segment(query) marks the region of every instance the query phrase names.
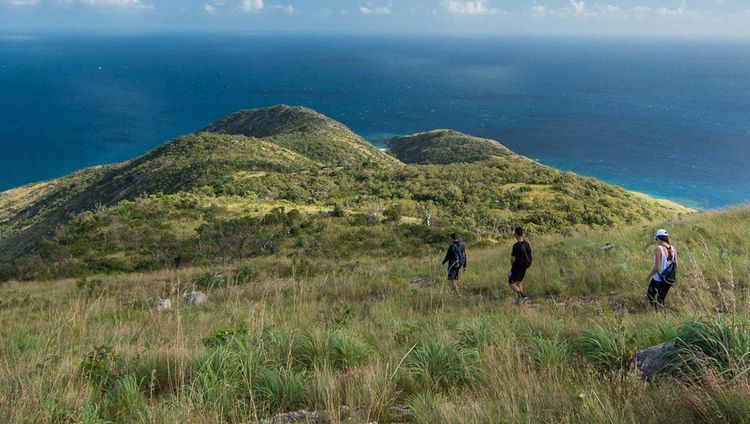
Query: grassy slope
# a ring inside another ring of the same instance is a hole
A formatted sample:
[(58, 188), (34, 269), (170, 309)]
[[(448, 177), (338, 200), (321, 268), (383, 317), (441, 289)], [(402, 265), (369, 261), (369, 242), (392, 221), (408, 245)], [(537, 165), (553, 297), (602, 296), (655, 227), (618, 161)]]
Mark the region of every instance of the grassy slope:
[[(198, 231), (203, 223), (211, 230), (225, 221), (265, 215), (279, 204), (304, 212), (307, 225), (304, 232), (324, 231), (327, 245), (319, 249), (289, 231), (280, 247), (297, 246), (291, 250), (335, 252), (340, 245), (352, 247), (343, 256), (374, 250), (373, 254), (422, 250), (425, 240), (456, 229), (471, 238), (490, 240), (521, 222), (534, 232), (570, 231), (579, 227), (605, 227), (632, 223), (680, 212), (657, 208), (654, 202), (592, 179), (563, 173), (512, 153), (496, 142), (445, 130), (426, 133), (402, 139), (421, 148), (408, 154), (410, 162), (439, 162), (452, 150), (473, 163), (424, 164), (406, 165), (367, 143), (343, 125), (309, 109), (281, 106), (237, 112), (220, 120), (199, 133), (181, 137), (131, 161), (85, 170), (67, 177), (6, 192), (0, 198), (0, 259), (24, 258), (2, 265), (3, 276), (71, 275), (106, 269), (125, 271), (211, 263), (218, 259), (199, 247)], [(326, 214), (337, 206), (348, 212), (354, 224), (328, 219)], [(384, 249), (348, 242), (357, 233), (365, 240), (382, 240)], [(402, 217), (372, 229), (361, 224), (382, 222), (386, 211)], [(430, 223), (430, 228), (417, 228), (421, 222)], [(257, 250), (235, 256), (258, 255)]]
[(471, 136), (452, 130), (441, 129), (393, 138), (386, 143), (391, 153), (404, 163), (427, 164), (470, 163), (489, 159), (493, 157), (509, 157), (514, 156), (512, 152), (496, 141)]
[(342, 124), (308, 108), (280, 105), (268, 108), (243, 110), (229, 115), (201, 130), (207, 132), (229, 134), (237, 134), (267, 139), (272, 142), (330, 166), (384, 166), (389, 167), (398, 166), (399, 163), (380, 151)]
[[(245, 169), (274, 172), (303, 172), (320, 166), (309, 159), (270, 142), (249, 137), (200, 133), (179, 138), (133, 160), (117, 164), (87, 169), (47, 183), (29, 185), (11, 191), (0, 197), (0, 209), (7, 218), (0, 228), (0, 257), (7, 259), (27, 250), (56, 227), (82, 211), (99, 210), (101, 206), (108, 206), (149, 193), (174, 193), (194, 190), (203, 186), (216, 187), (234, 179), (235, 174)], [(18, 210), (14, 216), (10, 210)]]
[[(750, 209), (705, 213), (678, 220), (582, 234), (572, 238), (550, 235), (531, 239), (536, 258), (526, 280), (534, 302), (521, 308), (512, 307), (504, 278), (510, 241), (483, 248), (469, 247), (470, 270), (463, 280), (466, 297), (452, 298), (443, 280), (442, 250), (434, 250), (431, 255), (384, 261), (364, 257), (343, 261), (297, 262), (277, 257), (248, 260), (238, 269), (221, 267), (103, 277), (78, 284), (71, 280), (3, 285), (1, 289), (0, 320), (14, 324), (0, 328), (3, 344), (0, 354), (0, 422), (41, 422), (100, 417), (123, 422), (241, 422), (279, 410), (304, 409), (328, 410), (335, 418), (352, 415), (355, 422), (514, 422), (599, 423), (722, 422), (721, 412), (742, 411), (723, 422), (742, 422), (750, 396), (747, 380), (740, 379), (727, 386), (712, 380), (696, 384), (664, 377), (647, 384), (633, 375), (594, 367), (597, 351), (581, 350), (582, 340), (593, 330), (616, 342), (615, 353), (626, 357), (631, 351), (671, 339), (680, 323), (696, 315), (717, 318), (723, 315), (747, 317), (750, 258), (746, 242), (750, 234)], [(249, 339), (292, 333), (322, 335), (327, 328), (347, 335), (350, 344), (359, 339), (372, 347), (373, 353), (359, 360), (354, 347), (331, 351), (333, 344), (281, 344), (281, 365), (258, 365), (258, 375), (233, 372), (236, 359), (275, 358), (273, 337), (247, 355), (239, 347), (208, 348), (200, 341), (229, 326), (247, 328)], [(643, 296), (654, 228), (668, 227), (681, 254), (680, 282), (669, 295), (669, 312), (656, 314), (648, 310)], [(106, 391), (82, 376), (81, 368), (93, 346), (110, 345), (120, 360), (104, 365), (115, 380)], [(196, 283), (209, 293), (209, 306), (195, 309), (179, 306), (166, 313), (149, 312), (145, 302), (159, 295), (173, 300)], [(427, 346), (432, 346), (433, 373), (420, 372), (419, 359)], [(277, 366), (281, 386), (272, 384), (265, 373)], [(343, 368), (328, 361), (339, 357), (350, 358), (352, 366)], [(410, 412), (405, 418), (394, 412), (393, 405), (407, 405)], [(204, 364), (209, 358), (220, 367), (213, 371)], [(605, 243), (614, 243), (615, 249), (607, 252), (600, 250)], [(126, 381), (142, 382), (129, 390)], [(317, 366), (305, 366), (311, 356)], [(283, 397), (280, 387), (290, 388)]]

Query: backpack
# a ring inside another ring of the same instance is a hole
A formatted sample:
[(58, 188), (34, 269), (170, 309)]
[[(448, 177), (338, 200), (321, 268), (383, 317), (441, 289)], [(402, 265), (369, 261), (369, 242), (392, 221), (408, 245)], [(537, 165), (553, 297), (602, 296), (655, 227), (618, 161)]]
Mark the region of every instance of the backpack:
[[(676, 258), (673, 257), (671, 262), (669, 262), (666, 268), (659, 275), (662, 281), (670, 285), (674, 285), (676, 282), (677, 267)], [(673, 253), (671, 247), (668, 249), (668, 253), (667, 260), (669, 260), (669, 255)]]
[(532, 259), (532, 254), (530, 245), (525, 241), (523, 241), (521, 248), (523, 255), (522, 257), (516, 259), (521, 259), (521, 261), (525, 268), (527, 269), (531, 267), (533, 258)]
[(465, 248), (463, 244), (459, 244), (457, 247), (457, 250), (455, 255), (457, 262), (455, 262), (459, 264), (459, 267), (464, 266), (465, 266), (466, 262), (466, 259)]
[(530, 245), (526, 241), (525, 244), (526, 249), (524, 249), (525, 254), (526, 258), (526, 267), (527, 269), (531, 267), (533, 258), (532, 257), (532, 253)]

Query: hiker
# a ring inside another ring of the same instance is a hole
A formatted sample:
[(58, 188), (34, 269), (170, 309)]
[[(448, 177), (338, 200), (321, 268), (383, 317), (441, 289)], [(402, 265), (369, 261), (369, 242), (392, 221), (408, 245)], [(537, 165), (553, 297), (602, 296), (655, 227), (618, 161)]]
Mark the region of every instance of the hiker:
[(465, 273), (467, 265), (467, 259), (464, 245), (459, 240), (457, 234), (451, 234), (450, 238), (452, 242), (442, 262), (443, 265), (448, 263), (448, 280), (451, 282), (453, 291), (456, 295), (460, 295), (458, 283), (460, 270), (462, 267)]
[(651, 305), (657, 309), (665, 306), (665, 299), (668, 292), (676, 279), (677, 255), (676, 249), (671, 245), (668, 232), (664, 229), (660, 229), (656, 232), (655, 239), (657, 245), (655, 249), (654, 260), (654, 265), (647, 278), (648, 286), (647, 293), (647, 297)]
[(508, 283), (511, 289), (517, 293), (517, 299), (513, 302), (516, 304), (528, 301), (528, 296), (524, 293), (523, 286), (523, 281), (526, 271), (532, 265), (532, 253), (530, 245), (524, 238), (524, 233), (523, 228), (517, 227), (514, 232), (514, 236), (517, 242), (512, 246), (511, 259), (511, 270), (508, 276)]

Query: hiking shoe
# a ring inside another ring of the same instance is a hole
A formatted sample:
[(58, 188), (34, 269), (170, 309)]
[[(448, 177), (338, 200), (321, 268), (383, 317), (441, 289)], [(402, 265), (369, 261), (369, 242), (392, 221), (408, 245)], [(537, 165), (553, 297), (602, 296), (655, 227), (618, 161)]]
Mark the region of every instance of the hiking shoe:
[(522, 301), (524, 304), (528, 302), (529, 301), (529, 297), (528, 296), (524, 296), (526, 297), (523, 297)]

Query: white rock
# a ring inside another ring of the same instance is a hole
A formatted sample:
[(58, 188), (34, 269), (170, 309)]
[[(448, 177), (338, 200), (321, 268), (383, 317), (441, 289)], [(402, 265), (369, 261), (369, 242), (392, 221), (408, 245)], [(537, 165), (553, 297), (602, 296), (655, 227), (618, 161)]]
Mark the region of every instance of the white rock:
[(195, 306), (205, 304), (207, 301), (207, 296), (200, 291), (196, 290), (191, 292), (184, 295), (182, 301), (187, 304)]
[(161, 311), (170, 310), (172, 307), (171, 301), (168, 299), (155, 298), (157, 299), (152, 300), (149, 305), (150, 309), (158, 311)]

